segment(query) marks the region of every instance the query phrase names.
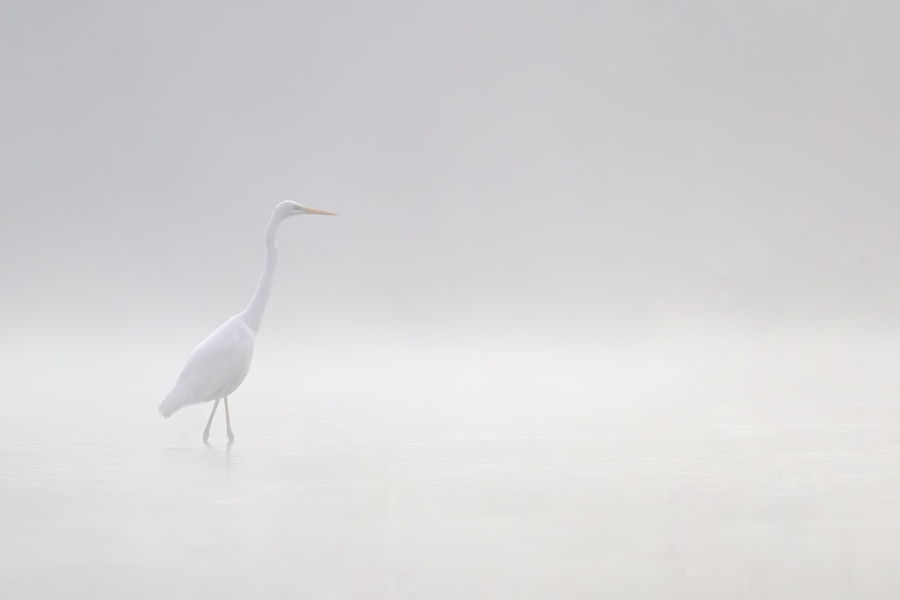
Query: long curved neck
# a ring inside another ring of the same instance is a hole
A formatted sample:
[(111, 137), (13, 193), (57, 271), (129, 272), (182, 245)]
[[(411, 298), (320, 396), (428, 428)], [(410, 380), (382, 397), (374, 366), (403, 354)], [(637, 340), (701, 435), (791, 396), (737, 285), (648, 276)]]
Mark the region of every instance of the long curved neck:
[(275, 239), (277, 229), (282, 219), (273, 214), (267, 226), (265, 241), (266, 245), (266, 260), (264, 270), (254, 295), (250, 303), (241, 315), (255, 336), (258, 332), (261, 325), (263, 315), (269, 296), (278, 260), (278, 250)]

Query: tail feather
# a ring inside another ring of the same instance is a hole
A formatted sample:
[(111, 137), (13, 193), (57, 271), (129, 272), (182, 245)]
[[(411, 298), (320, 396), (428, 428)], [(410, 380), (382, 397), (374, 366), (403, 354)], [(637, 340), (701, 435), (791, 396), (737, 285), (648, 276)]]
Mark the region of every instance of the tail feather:
[(175, 389), (161, 403), (158, 410), (163, 417), (167, 419), (173, 414), (185, 406), (192, 404), (192, 398), (180, 390)]

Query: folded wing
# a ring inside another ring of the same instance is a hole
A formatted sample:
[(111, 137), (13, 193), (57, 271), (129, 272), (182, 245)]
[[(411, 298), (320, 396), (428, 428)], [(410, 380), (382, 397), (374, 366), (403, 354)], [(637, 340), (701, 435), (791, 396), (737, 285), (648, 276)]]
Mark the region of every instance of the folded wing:
[(166, 419), (185, 406), (219, 399), (233, 392), (245, 378), (249, 370), (252, 357), (254, 336), (252, 332), (240, 316), (234, 316), (217, 329), (198, 345), (188, 359), (182, 372), (172, 390), (160, 405), (159, 411)]

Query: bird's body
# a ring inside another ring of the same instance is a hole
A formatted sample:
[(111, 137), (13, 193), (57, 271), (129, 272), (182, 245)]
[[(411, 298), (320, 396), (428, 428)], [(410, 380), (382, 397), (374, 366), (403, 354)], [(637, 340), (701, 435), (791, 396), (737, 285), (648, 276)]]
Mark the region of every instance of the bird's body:
[(186, 406), (221, 399), (235, 391), (245, 378), (249, 371), (253, 354), (254, 336), (252, 331), (240, 315), (235, 315), (214, 331), (192, 352), (171, 392), (163, 401), (159, 409), (162, 415), (167, 418), (176, 411)]
[(279, 222), (290, 216), (301, 214), (334, 214), (305, 207), (293, 202), (282, 202), (277, 206), (270, 219), (266, 234), (266, 264), (254, 297), (244, 311), (230, 318), (197, 346), (188, 359), (175, 385), (159, 407), (159, 411), (166, 419), (185, 406), (207, 402), (215, 401), (203, 438), (204, 442), (208, 439), (209, 429), (220, 399), (225, 399), (226, 414), (229, 440), (233, 441), (227, 397), (237, 389), (249, 372), (253, 353), (255, 335), (259, 330), (277, 265), (278, 249), (274, 239)]

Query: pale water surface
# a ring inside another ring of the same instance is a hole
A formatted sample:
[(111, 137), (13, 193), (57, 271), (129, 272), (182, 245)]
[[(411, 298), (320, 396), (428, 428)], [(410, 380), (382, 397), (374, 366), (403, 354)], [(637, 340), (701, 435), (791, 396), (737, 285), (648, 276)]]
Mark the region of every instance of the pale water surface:
[(236, 444), (226, 448), (221, 407), (207, 447), (199, 440), (210, 406), (190, 407), (164, 422), (155, 410), (182, 361), (174, 350), (144, 355), (113, 345), (108, 352), (22, 346), (3, 360), (0, 432), (0, 598), (117, 598), (516, 599), (783, 599), (894, 598), (900, 594), (900, 420), (895, 366), (900, 360), (899, 338), (817, 338), (807, 341), (785, 336), (766, 343), (731, 339), (664, 344), (590, 354), (468, 348), (359, 351), (317, 345), (291, 352), (263, 346), (252, 374), (232, 400)]
[(9, 441), (0, 443), (0, 587), (5, 598), (714, 598), (890, 598), (900, 592), (900, 492), (899, 429), (889, 422), (864, 425), (721, 426), (702, 434), (662, 437), (633, 435), (602, 439), (522, 438), (366, 438), (342, 435), (243, 436), (229, 449), (216, 426), (211, 447), (191, 438), (181, 443), (153, 439), (49, 442)]

